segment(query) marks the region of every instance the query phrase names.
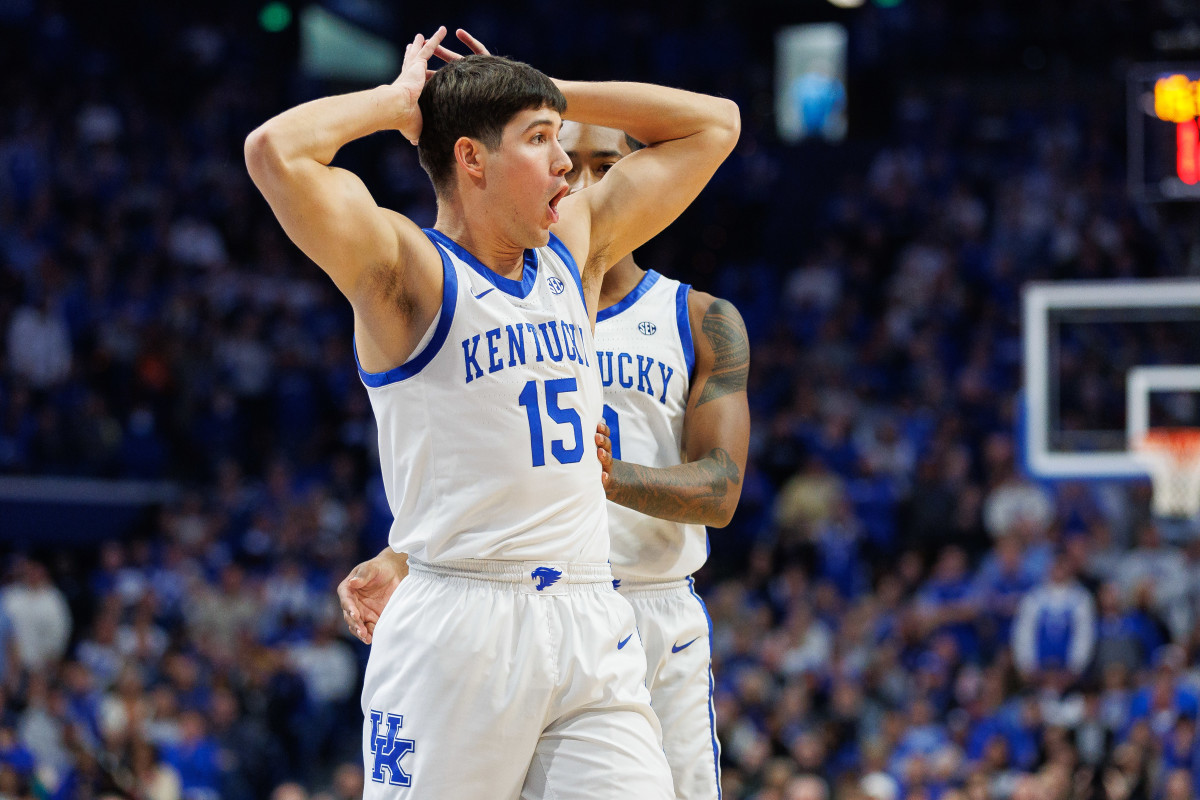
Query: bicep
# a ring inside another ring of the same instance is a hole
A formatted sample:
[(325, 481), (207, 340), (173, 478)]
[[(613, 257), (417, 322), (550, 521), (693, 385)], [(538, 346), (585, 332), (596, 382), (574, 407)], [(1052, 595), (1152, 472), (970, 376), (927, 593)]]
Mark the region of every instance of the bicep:
[[(404, 217), (378, 207), (363, 181), (351, 172), (310, 160), (278, 161), (268, 152), (255, 152), (248, 142), (247, 161), (251, 176), (290, 239), (313, 261), (325, 271), (346, 296), (353, 299), (365, 268), (371, 265), (400, 266), (405, 226), (395, 224)], [(407, 226), (420, 233), (410, 221)]]
[[(747, 382), (749, 367), (749, 343), (744, 324), (735, 307), (727, 301), (715, 299), (704, 307), (698, 324), (693, 324), (693, 340), (696, 353), (696, 367), (690, 392), (685, 422), (685, 442), (689, 461), (702, 458), (715, 449), (724, 450), (742, 473), (747, 457), (750, 423), (747, 395)], [(690, 315), (697, 316), (698, 309), (689, 304)]]

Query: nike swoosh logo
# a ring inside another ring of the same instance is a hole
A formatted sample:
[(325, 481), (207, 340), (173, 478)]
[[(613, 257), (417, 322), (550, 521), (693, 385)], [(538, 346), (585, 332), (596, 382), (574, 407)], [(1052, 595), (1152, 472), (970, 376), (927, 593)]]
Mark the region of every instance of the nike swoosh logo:
[(687, 648), (692, 644), (700, 638), (698, 636), (692, 640), (682, 645), (676, 644), (672, 646), (672, 653), (677, 653)]
[(488, 289), (481, 293), (473, 296), (477, 299), (481, 298), (493, 291), (494, 291), (494, 287)]
[(617, 648), (619, 650), (623, 648), (630, 640), (633, 634), (631, 634), (623, 640), (618, 643)]

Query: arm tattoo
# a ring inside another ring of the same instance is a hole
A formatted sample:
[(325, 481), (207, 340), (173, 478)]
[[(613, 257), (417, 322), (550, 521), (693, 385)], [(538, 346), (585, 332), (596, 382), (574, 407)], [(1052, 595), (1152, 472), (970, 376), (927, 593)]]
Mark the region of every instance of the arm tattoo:
[(749, 350), (747, 332), (740, 316), (731, 303), (717, 298), (709, 307), (702, 321), (702, 331), (713, 351), (714, 359), (711, 373), (707, 378), (697, 402), (697, 406), (729, 394), (746, 391), (749, 366)]
[(654, 517), (683, 523), (724, 525), (728, 520), (724, 508), (730, 496), (730, 489), (740, 484), (740, 468), (724, 448), (715, 448), (697, 461), (666, 468), (653, 468), (614, 460), (611, 472), (612, 480), (607, 492), (608, 499), (621, 505)]

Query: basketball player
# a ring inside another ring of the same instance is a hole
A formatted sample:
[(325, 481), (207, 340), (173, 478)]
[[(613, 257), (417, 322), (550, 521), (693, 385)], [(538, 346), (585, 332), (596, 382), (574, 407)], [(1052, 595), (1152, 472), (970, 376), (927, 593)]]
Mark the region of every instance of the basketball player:
[[(710, 622), (689, 576), (707, 559), (706, 525), (721, 527), (727, 524), (737, 504), (748, 447), (749, 413), (746, 395), (748, 341), (740, 316), (731, 304), (637, 266), (632, 256), (626, 256), (604, 276), (595, 333), (612, 457), (607, 482), (612, 567), (621, 592), (632, 603), (648, 661), (646, 681), (663, 730), (664, 749), (671, 769), (676, 796), (682, 800), (719, 799), (719, 756), (712, 709)], [(363, 642), (370, 643), (374, 622), (388, 595), (404, 575), (404, 556), (388, 549), (356, 568), (337, 589), (348, 625)], [(590, 187), (632, 150), (626, 135), (610, 128), (566, 122), (559, 138), (573, 165), (567, 176), (573, 192)]]
[[(602, 416), (601, 386), (591, 329), (605, 269), (666, 226), (694, 198), (735, 144), (740, 126), (736, 105), (716, 98), (642, 84), (554, 82), (524, 64), (476, 54), (427, 74), (427, 64), (446, 33), (410, 43), (400, 77), (390, 86), (305, 103), (265, 123), (246, 140), (250, 173), (293, 242), (329, 274), (355, 310), (355, 354), (377, 418), (384, 482), (395, 519), (389, 545), (408, 554), (409, 573), (377, 620), (363, 691), (366, 798), (629, 798), (669, 798), (670, 777), (644, 681), (645, 659), (630, 606), (613, 590), (600, 464), (583, 431)], [(328, 166), (342, 145), (363, 135), (394, 128), (414, 143), (438, 197), (438, 221), (428, 230), (376, 205), (356, 175)], [(570, 162), (556, 137), (567, 106), (573, 119), (625, 129), (651, 146), (625, 159), (596, 190), (567, 197)]]

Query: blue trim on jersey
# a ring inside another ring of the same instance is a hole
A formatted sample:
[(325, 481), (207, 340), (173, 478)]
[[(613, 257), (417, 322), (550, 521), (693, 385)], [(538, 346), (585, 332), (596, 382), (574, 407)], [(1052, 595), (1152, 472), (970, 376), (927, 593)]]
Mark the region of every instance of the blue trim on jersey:
[(430, 239), (446, 247), (471, 268), (498, 289), (512, 296), (523, 299), (527, 297), (535, 284), (538, 270), (536, 251), (529, 249), (525, 249), (522, 281), (518, 281), (501, 276), (482, 263), (472, 254), (441, 232), (431, 228), (422, 229)]
[(711, 667), (713, 627), (711, 618), (703, 601), (695, 591), (693, 579), (690, 575), (687, 579), (689, 591), (699, 604), (706, 617), (708, 626), (710, 655), (708, 672), (709, 682), (709, 701), (708, 706), (710, 721), (710, 730), (714, 761), (714, 773), (716, 784), (718, 800), (722, 800), (722, 796), (719, 761), (720, 755), (720, 749), (716, 734), (715, 717), (713, 702), (714, 688), (714, 681)]
[(676, 296), (676, 311), (678, 328), (688, 370), (689, 382), (694, 378), (695, 355), (694, 346), (691, 329), (687, 298), (691, 287), (687, 284), (680, 284)]
[(552, 251), (556, 253), (563, 262), (574, 279), (578, 289), (580, 297), (586, 311), (587, 304), (583, 289), (581, 273), (575, 260), (563, 242), (554, 234), (550, 232), (548, 246)]
[(651, 289), (657, 282), (661, 275), (653, 270), (648, 270), (636, 287), (622, 299), (613, 305), (597, 312), (597, 323), (607, 320), (626, 310)]
[(436, 355), (446, 339), (454, 317), (458, 292), (457, 273), (446, 252), (438, 248), (443, 263), (443, 295), (439, 319), (431, 339), (421, 351), (410, 358), (405, 363), (386, 372), (374, 373), (365, 371), (359, 362), (356, 343), (352, 344), (356, 364), (361, 379), (366, 386), (376, 388), (407, 379), (419, 373)]

